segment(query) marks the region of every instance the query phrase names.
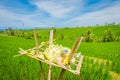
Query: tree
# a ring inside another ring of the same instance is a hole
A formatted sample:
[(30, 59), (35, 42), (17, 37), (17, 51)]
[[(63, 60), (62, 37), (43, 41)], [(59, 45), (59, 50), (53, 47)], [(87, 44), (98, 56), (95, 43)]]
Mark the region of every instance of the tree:
[(33, 33), (28, 32), (25, 34), (25, 38), (30, 39), (33, 37)]
[(107, 30), (104, 32), (103, 39), (102, 37), (103, 42), (110, 42), (115, 40), (114, 34), (113, 34), (111, 29)]
[(92, 30), (89, 30), (86, 35), (85, 37), (85, 41), (88, 42), (92, 42), (93, 40), (93, 35), (91, 31)]
[(10, 27), (5, 30), (6, 34), (10, 36), (11, 34), (11, 36), (15, 36), (14, 30)]
[(20, 37), (24, 37), (25, 35), (25, 33), (21, 30), (16, 30), (14, 31), (15, 35), (15, 36)]

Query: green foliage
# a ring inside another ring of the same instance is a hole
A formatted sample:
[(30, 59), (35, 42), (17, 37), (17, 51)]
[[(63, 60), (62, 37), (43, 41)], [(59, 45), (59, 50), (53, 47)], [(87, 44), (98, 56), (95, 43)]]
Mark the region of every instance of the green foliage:
[(13, 30), (10, 26), (9, 28), (5, 30), (5, 31), (8, 36), (12, 36), (23, 37), (25, 36), (25, 32), (21, 30)]
[(93, 40), (93, 35), (91, 30), (89, 30), (85, 36), (85, 41), (88, 42), (92, 42)]
[(120, 36), (120, 30), (116, 31), (116, 35), (115, 33), (116, 36)]
[[(111, 76), (109, 73), (109, 71), (113, 71), (119, 74), (120, 74), (120, 67), (119, 69), (120, 63), (120, 53), (119, 55), (120, 49), (120, 43), (118, 42), (104, 42), (106, 43), (101, 42), (102, 40), (103, 35), (109, 36), (108, 35), (113, 36), (111, 37), (106, 37), (112, 39), (114, 39), (119, 41), (120, 39), (119, 32), (120, 28), (119, 27), (114, 25), (115, 26), (105, 26), (99, 27), (101, 26), (94, 27), (78, 28), (60, 29), (56, 29), (55, 35), (54, 39), (56, 39), (56, 43), (61, 44), (70, 48), (72, 48), (73, 43), (74, 45), (74, 40), (78, 37), (83, 34), (88, 36), (88, 40), (93, 39), (91, 40), (100, 41), (98, 42), (82, 42), (79, 49), (78, 48), (78, 53), (80, 50), (83, 56), (84, 54), (84, 60), (81, 69), (80, 77), (76, 76), (69, 72), (66, 72), (65, 76), (64, 76), (63, 80), (78, 80), (79, 78), (82, 80), (111, 80)], [(21, 31), (19, 30), (15, 30), (14, 32), (16, 36), (10, 37), (12, 36), (1, 36), (0, 34), (0, 80), (41, 80), (39, 65), (38, 61), (25, 56), (18, 57), (14, 58), (13, 56), (17, 54), (18, 54), (18, 48), (20, 47), (26, 50), (27, 49), (34, 47), (35, 45), (34, 39), (30, 39), (28, 38), (33, 38), (33, 31), (31, 30)], [(38, 41), (40, 44), (40, 42), (49, 40), (49, 29), (44, 29), (46, 30), (37, 30)], [(59, 74), (61, 70), (61, 69), (56, 67), (52, 67), (52, 80), (57, 80)], [(47, 65), (45, 64), (43, 64), (43, 69), (45, 73), (46, 77), (47, 75)], [(108, 61), (107, 63), (101, 62), (98, 60), (101, 59), (105, 60), (112, 61), (112, 66)], [(104, 31), (109, 29), (110, 28), (111, 28), (111, 32), (108, 32), (110, 31), (104, 33)], [(22, 31), (23, 32), (24, 32), (23, 37), (20, 35)], [(91, 59), (90, 57), (98, 58), (100, 59)], [(7, 33), (11, 35), (11, 32), (9, 32)], [(93, 37), (93, 32), (96, 35), (94, 36)], [(12, 29), (8, 29), (11, 30), (12, 32)]]
[(11, 36), (15, 36), (14, 30), (10, 27), (9, 28), (5, 30), (7, 35)]
[(25, 32), (20, 30), (14, 30), (15, 36), (20, 37), (24, 37), (25, 36)]
[[(74, 40), (78, 37), (82, 35), (83, 37), (84, 35), (84, 41), (87, 42), (107, 42), (116, 41), (120, 41), (120, 33), (119, 35), (120, 31), (119, 32), (120, 28), (119, 25), (115, 25), (114, 23), (114, 25), (98, 26), (100, 25), (88, 27), (83, 27), (67, 28), (69, 27), (62, 28), (58, 28), (52, 27), (52, 28), (54, 31), (54, 38), (57, 40), (62, 40), (62, 41), (66, 40), (70, 41), (68, 40)], [(20, 37), (24, 37), (29, 39), (33, 38), (33, 30), (24, 30), (26, 31), (18, 30), (14, 30), (10, 28), (11, 29), (6, 29), (6, 33), (9, 35), (12, 35)], [(37, 32), (38, 38), (47, 39), (49, 39), (49, 33), (50, 29), (38, 29), (36, 30)]]
[(34, 37), (33, 33), (29, 32), (25, 33), (25, 38), (28, 39), (32, 39)]
[(117, 36), (115, 39), (115, 41), (116, 41), (120, 42), (120, 37)]
[(61, 40), (64, 40), (64, 35), (62, 33), (61, 38)]
[[(39, 80), (41, 76), (40, 77), (39, 69), (39, 65), (38, 61), (25, 56), (18, 57), (14, 58), (13, 56), (17, 54), (18, 54), (18, 48), (21, 47), (24, 49), (28, 49), (33, 47), (35, 46), (34, 39), (29, 39), (29, 40), (24, 38), (18, 37), (20, 38), (16, 37), (4, 36), (0, 36), (0, 54), (0, 73), (1, 71), (0, 78), (2, 80), (20, 80), (18, 79), (27, 80)], [(120, 43), (116, 42), (108, 43), (89, 43), (83, 42), (80, 47), (79, 51), (81, 51), (84, 56), (90, 56), (97, 57), (105, 59), (110, 60), (114, 63), (111, 70), (115, 71), (120, 74), (119, 65), (120, 67), (119, 62)], [(110, 76), (108, 72), (110, 69), (108, 65), (110, 64), (107, 64), (105, 69), (103, 66), (105, 66), (101, 64), (103, 64), (102, 62), (99, 66), (99, 60), (97, 60), (94, 64), (94, 59), (84, 57), (84, 61), (81, 70), (80, 77), (76, 76), (69, 72), (66, 73), (63, 79), (64, 80), (70, 80), (74, 79), (78, 80), (78, 78), (81, 78), (83, 80), (95, 80), (93, 79), (100, 80), (110, 80), (111, 77)], [(52, 69), (52, 80), (57, 80), (57, 78), (61, 70), (60, 68), (54, 67)], [(72, 44), (74, 43), (74, 40), (68, 41), (64, 41), (58, 40), (57, 43), (62, 45), (65, 46), (72, 48)], [(45, 75), (47, 75), (47, 65), (43, 64), (43, 68), (45, 72)], [(38, 38), (39, 42), (46, 41), (45, 39), (39, 39)]]
[(103, 42), (108, 42), (115, 41), (115, 39), (114, 34), (113, 34), (111, 29), (107, 30), (106, 30), (103, 36)]
[(63, 29), (67, 29), (66, 30), (70, 28), (66, 27)]

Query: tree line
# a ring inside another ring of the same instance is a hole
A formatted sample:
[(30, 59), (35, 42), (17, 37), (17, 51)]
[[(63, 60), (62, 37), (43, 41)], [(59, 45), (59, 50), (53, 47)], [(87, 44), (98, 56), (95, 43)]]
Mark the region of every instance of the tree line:
[(28, 39), (34, 38), (33, 37), (33, 33), (29, 32), (26, 32), (22, 30), (17, 30), (19, 29), (15, 30), (10, 27), (6, 29), (5, 32), (8, 36), (15, 36), (20, 37), (24, 37)]
[(84, 36), (84, 41), (87, 42), (94, 42), (92, 41), (97, 42), (107, 42), (120, 41), (120, 36), (115, 36), (115, 34), (111, 31), (113, 30), (109, 29), (107, 31), (106, 29), (101, 37), (95, 37), (95, 36), (92, 32), (91, 30), (87, 31), (87, 33), (82, 35)]
[[(92, 30), (89, 30), (85, 33), (80, 36), (84, 36), (84, 40), (82, 41), (89, 42), (109, 42), (116, 41), (120, 41), (120, 36), (116, 36), (112, 31), (111, 29), (106, 29), (108, 30), (105, 30), (102, 36), (96, 37), (94, 33), (93, 34)], [(34, 36), (32, 30), (31, 32), (27, 32), (22, 30), (15, 30), (11, 28), (7, 28), (5, 31), (5, 33), (9, 36), (26, 37), (24, 38), (28, 39), (32, 39)], [(59, 36), (55, 36), (55, 40), (56, 39), (64, 41), (65, 40), (70, 40), (74, 39), (73, 36), (66, 36), (63, 34), (61, 34), (57, 33), (57, 29), (54, 28), (54, 34), (56, 34), (54, 35), (59, 34)], [(37, 33), (38, 38), (46, 39), (47, 37), (44, 35), (38, 35)]]

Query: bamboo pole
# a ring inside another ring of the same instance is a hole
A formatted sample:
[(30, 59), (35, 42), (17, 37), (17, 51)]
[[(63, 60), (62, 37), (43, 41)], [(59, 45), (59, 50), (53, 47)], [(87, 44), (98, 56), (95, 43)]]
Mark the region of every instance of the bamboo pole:
[[(36, 53), (39, 54), (39, 49), (37, 37), (35, 28), (34, 31), (34, 35), (36, 47)], [(39, 61), (41, 74), (42, 80), (44, 80), (44, 73), (42, 68), (42, 64), (41, 61)]]
[[(52, 45), (53, 43), (53, 30), (50, 30), (50, 34), (49, 45)], [(50, 80), (51, 78), (51, 67), (52, 67), (49, 63), (48, 68), (48, 79), (46, 80)]]
[(50, 34), (49, 43), (51, 46), (53, 43), (53, 30), (50, 30)]
[[(78, 49), (80, 44), (82, 41), (83, 37), (76, 39), (75, 43), (74, 44), (72, 49), (68, 58), (68, 62), (69, 64), (74, 54), (77, 50)], [(62, 70), (58, 78), (58, 80), (61, 80), (64, 75), (66, 71), (67, 70), (63, 69)]]
[(63, 69), (62, 70), (59, 76), (58, 80), (61, 80), (64, 75), (66, 71), (67, 70)]
[(37, 37), (35, 28), (34, 31), (34, 35), (36, 48), (36, 53), (39, 54), (39, 49)]
[(68, 58), (68, 62), (69, 64), (74, 54), (78, 49), (82, 41), (83, 37), (76, 39), (75, 44), (74, 44), (72, 49)]

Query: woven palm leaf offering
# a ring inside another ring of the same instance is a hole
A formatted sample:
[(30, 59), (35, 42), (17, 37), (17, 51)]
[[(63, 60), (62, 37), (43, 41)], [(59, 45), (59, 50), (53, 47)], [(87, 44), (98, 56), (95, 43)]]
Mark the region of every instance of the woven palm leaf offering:
[(79, 75), (81, 66), (82, 65), (83, 57), (81, 54), (82, 53), (76, 53), (77, 50), (82, 40), (82, 36), (81, 38), (76, 39), (75, 44), (74, 44), (72, 49), (71, 49), (67, 47), (65, 47), (61, 45), (55, 44), (54, 43), (50, 44), (50, 41), (42, 42), (41, 43), (38, 47), (38, 50), (37, 47), (26, 50), (23, 50), (21, 47), (19, 51), (20, 54), (15, 56), (23, 55), (26, 55), (30, 57), (40, 61), (41, 62), (54, 66), (56, 66), (71, 72), (77, 75)]

